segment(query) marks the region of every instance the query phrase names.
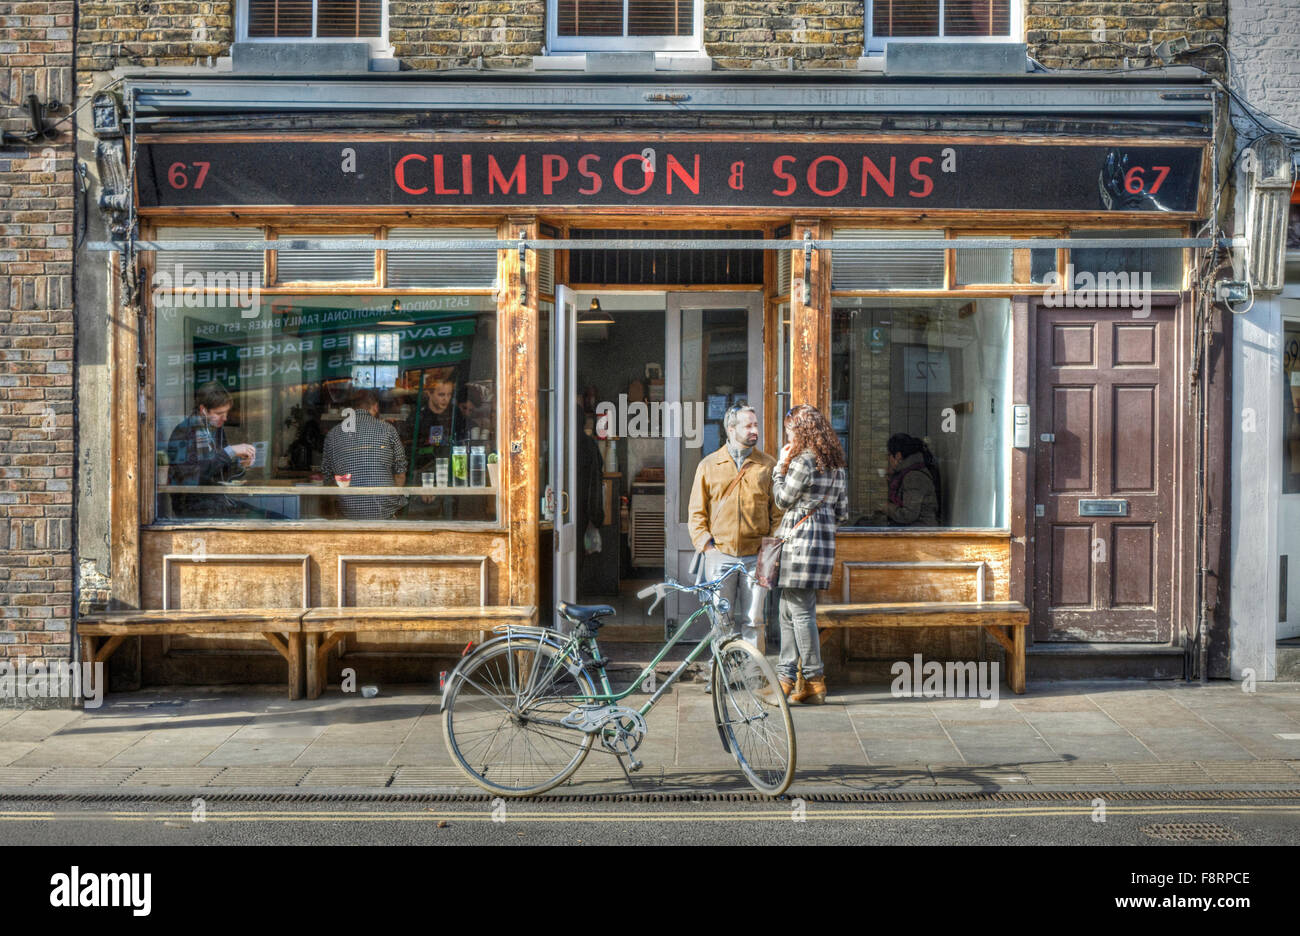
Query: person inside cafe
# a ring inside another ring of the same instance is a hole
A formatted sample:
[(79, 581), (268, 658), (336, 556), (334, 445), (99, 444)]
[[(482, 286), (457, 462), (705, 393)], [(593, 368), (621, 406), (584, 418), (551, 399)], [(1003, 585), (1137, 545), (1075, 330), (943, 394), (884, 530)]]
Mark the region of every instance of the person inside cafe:
[(890, 524), (896, 526), (938, 526), (940, 478), (937, 462), (929, 448), (923, 440), (904, 433), (896, 433), (889, 438), (886, 446), (888, 454), (888, 497), (884, 511)]
[[(731, 566), (740, 561), (753, 574), (762, 537), (772, 534), (782, 516), (772, 497), (774, 458), (758, 449), (758, 419), (755, 410), (741, 400), (727, 410), (722, 423), (728, 439), (721, 448), (701, 460), (695, 475), (689, 506), (689, 534), (696, 550), (704, 553), (706, 579), (713, 580)], [(736, 574), (728, 580), (721, 595), (730, 601), (735, 622), (743, 638), (762, 652), (765, 643), (761, 615), (761, 600), (756, 603), (751, 582)]]
[(420, 439), (416, 440), (417, 447), (422, 449), (428, 447), (434, 450), (432, 457), (449, 457), (451, 444), (464, 440), (463, 422), (459, 408), (454, 404), (455, 382), (451, 378), (437, 379), (424, 393), (424, 405), (418, 414)]
[[(406, 483), (407, 457), (397, 430), (389, 423), (378, 418), (380, 410), (379, 398), (373, 390), (361, 389), (354, 393), (351, 416), (329, 431), (325, 440), (322, 468), (327, 483), (331, 480), (343, 487), (401, 487)], [(391, 519), (407, 500), (404, 496), (363, 495), (338, 497), (339, 512), (348, 519)]]
[[(250, 444), (229, 442), (224, 428), (234, 402), (228, 389), (218, 381), (211, 381), (198, 387), (195, 392), (194, 411), (171, 432), (167, 446), (167, 484), (207, 486), (228, 483), (241, 477), (256, 458), (256, 448)], [(175, 494), (171, 496), (173, 515), (179, 517), (228, 517), (244, 515), (254, 509), (221, 494)]]

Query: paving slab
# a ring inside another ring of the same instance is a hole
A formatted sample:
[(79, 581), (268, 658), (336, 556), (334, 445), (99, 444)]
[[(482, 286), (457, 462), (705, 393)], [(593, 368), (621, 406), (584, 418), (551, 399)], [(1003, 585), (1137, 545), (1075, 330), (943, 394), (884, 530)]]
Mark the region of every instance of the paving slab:
[(11, 767), (0, 767), (0, 787), (24, 787), (30, 785), (49, 772), (53, 768), (43, 767)]
[(937, 739), (925, 741), (917, 741), (901, 739), (881, 739), (865, 738), (862, 742), (869, 764), (873, 766), (929, 764), (938, 761), (961, 760), (961, 754), (953, 743), (946, 739)]
[(39, 788), (67, 788), (92, 789), (115, 788), (123, 782), (139, 768), (132, 767), (101, 767), (59, 766), (51, 769), (42, 775), (34, 785)]
[(176, 787), (189, 788), (208, 786), (223, 768), (211, 768), (188, 766), (146, 766), (130, 775), (124, 782), (125, 786)]
[(318, 766), (312, 768), (300, 782), (300, 786), (353, 786), (371, 788), (382, 788), (387, 786), (393, 774), (393, 769), (388, 767), (362, 766)]
[(77, 766), (94, 767), (103, 765), (138, 741), (138, 736), (116, 735), (86, 738), (55, 736), (34, 746), (31, 751), (14, 761), (14, 766)]
[(0, 741), (41, 741), (56, 734), (63, 728), (76, 721), (82, 716), (77, 710), (35, 710), (25, 711), (0, 726)]
[(1093, 734), (1081, 735), (1054, 733), (1043, 733), (1044, 741), (1058, 757), (1069, 761), (1101, 763), (1116, 762), (1153, 762), (1158, 760), (1157, 756), (1136, 738), (1130, 735), (1109, 735)]
[(9, 766), (35, 748), (39, 742), (35, 741), (0, 741), (0, 766)]
[(308, 742), (296, 739), (272, 739), (262, 742), (252, 742), (228, 741), (218, 747), (201, 762), (205, 766), (219, 766), (290, 765), (307, 749)]
[(387, 765), (398, 749), (399, 744), (363, 744), (331, 743), (318, 740), (306, 748), (292, 763), (296, 766), (346, 766)]
[(261, 766), (233, 766), (226, 768), (210, 781), (211, 786), (238, 787), (273, 787), (296, 786), (308, 772), (307, 767)]
[[(201, 764), (213, 751), (213, 747), (208, 745), (151, 745), (135, 744), (108, 760), (106, 766), (129, 766), (171, 768), (194, 768)], [(217, 771), (222, 768), (214, 764), (210, 769)]]

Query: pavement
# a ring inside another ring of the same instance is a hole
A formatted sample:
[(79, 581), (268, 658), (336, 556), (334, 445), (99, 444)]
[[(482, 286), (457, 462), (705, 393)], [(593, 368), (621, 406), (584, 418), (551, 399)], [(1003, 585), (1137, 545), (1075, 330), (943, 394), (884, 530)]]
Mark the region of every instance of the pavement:
[[(1300, 790), (1300, 684), (1261, 683), (1248, 693), (1236, 682), (1118, 681), (1033, 683), (1025, 696), (1001, 695), (992, 707), (978, 699), (895, 698), (886, 686), (832, 690), (825, 705), (793, 707), (798, 750), (796, 779), (790, 793), (1058, 790)], [(50, 794), (188, 795), (313, 793), (484, 793), (453, 765), (444, 743), (438, 695), (412, 686), (383, 689), (375, 699), (331, 689), (318, 700), (286, 701), (281, 687), (165, 687), (107, 696), (98, 710), (0, 710), (0, 796), (11, 799)], [(553, 794), (738, 792), (750, 789), (729, 754), (722, 750), (702, 683), (675, 685), (648, 717), (649, 733), (637, 756), (646, 764), (630, 788), (614, 758), (594, 751), (572, 780)]]

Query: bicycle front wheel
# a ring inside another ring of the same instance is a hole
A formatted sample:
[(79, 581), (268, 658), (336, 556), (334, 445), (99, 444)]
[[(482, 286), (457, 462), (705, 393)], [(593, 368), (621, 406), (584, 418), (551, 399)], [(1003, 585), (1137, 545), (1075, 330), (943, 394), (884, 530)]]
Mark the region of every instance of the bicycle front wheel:
[(713, 685), (715, 709), (728, 744), (740, 767), (752, 785), (761, 792), (775, 797), (785, 792), (793, 780), (796, 756), (796, 742), (790, 710), (771, 665), (752, 645), (738, 638), (725, 643), (715, 658)]
[(561, 661), (559, 648), (533, 637), (516, 637), (483, 645), (448, 684), (443, 709), (444, 738), (453, 760), (479, 785), (502, 796), (528, 796), (546, 791), (568, 779), (581, 765), (593, 743), (594, 735), (561, 725), (560, 720), (595, 692), (593, 681), (585, 669), (572, 660)]

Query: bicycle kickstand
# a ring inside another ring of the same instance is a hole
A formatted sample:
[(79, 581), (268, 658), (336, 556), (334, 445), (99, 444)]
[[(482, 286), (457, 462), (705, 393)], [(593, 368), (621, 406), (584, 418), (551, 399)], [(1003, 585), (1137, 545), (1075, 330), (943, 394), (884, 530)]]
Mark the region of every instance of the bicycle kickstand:
[[(622, 770), (629, 785), (635, 787), (635, 783), (632, 778), (631, 773), (640, 771), (644, 764), (636, 759), (634, 755), (630, 754), (625, 755), (621, 754), (617, 754), (616, 759)], [(624, 763), (624, 756), (626, 756), (630, 762), (630, 771), (629, 765)]]

